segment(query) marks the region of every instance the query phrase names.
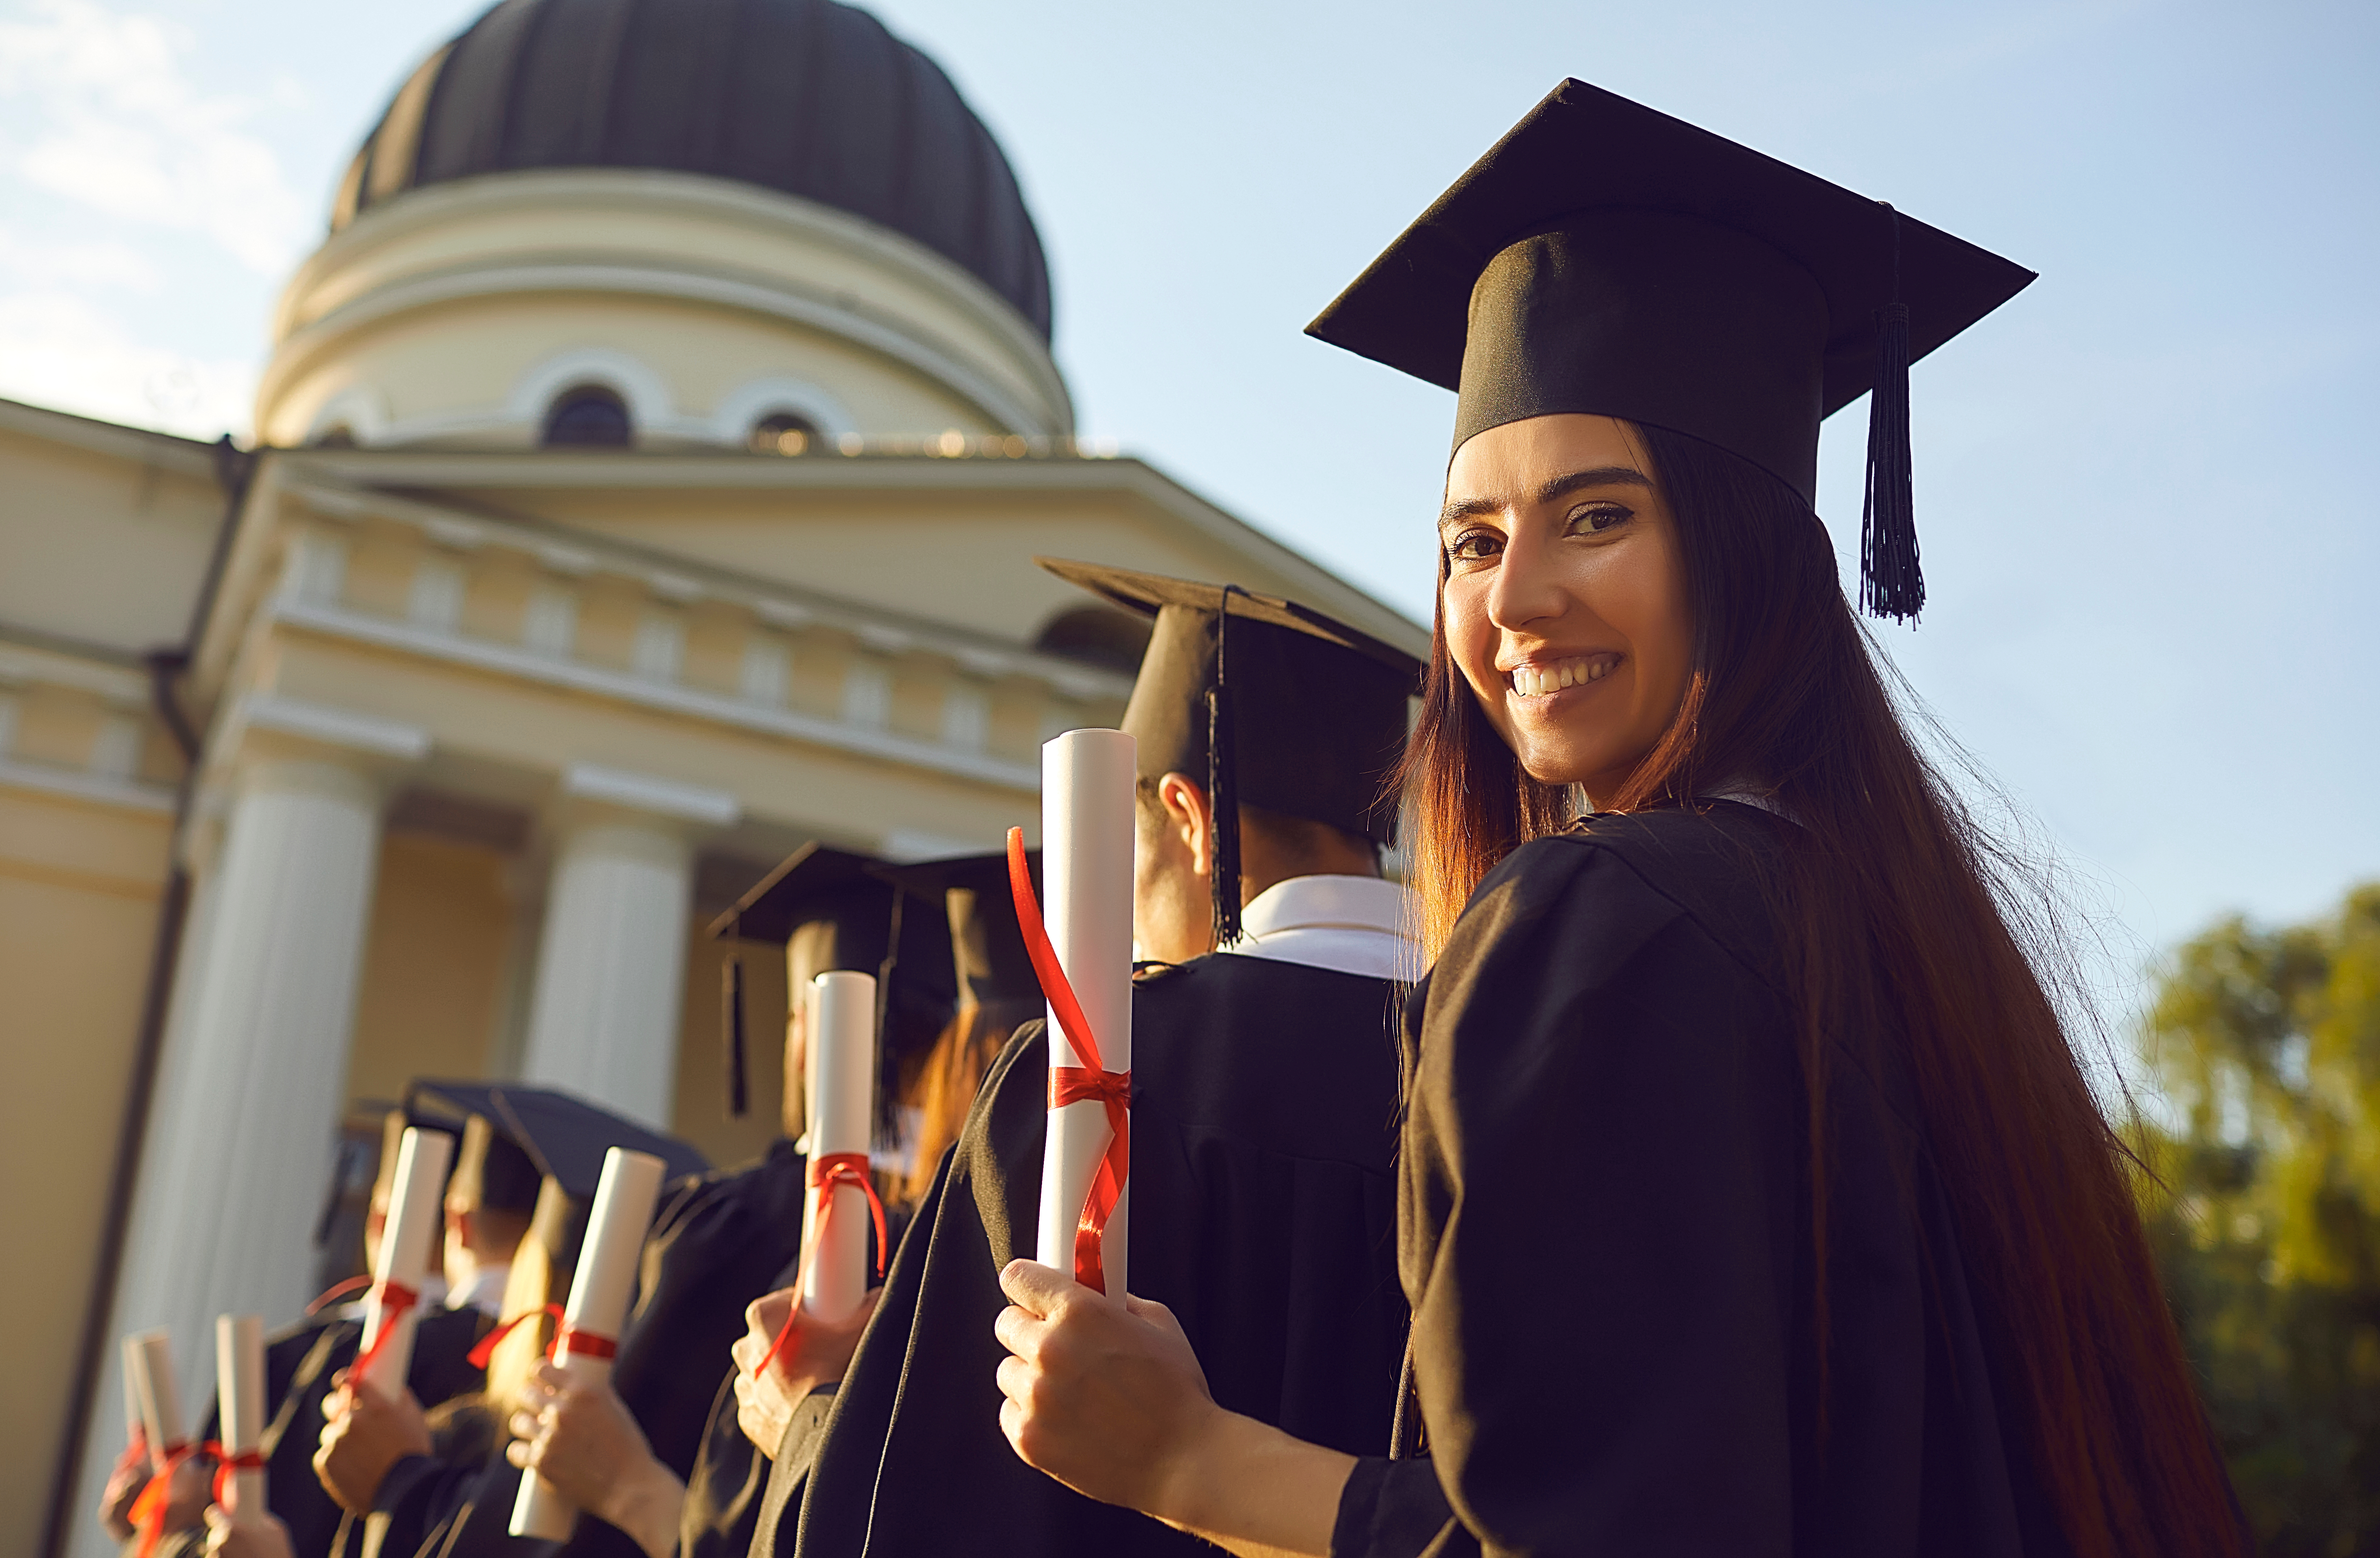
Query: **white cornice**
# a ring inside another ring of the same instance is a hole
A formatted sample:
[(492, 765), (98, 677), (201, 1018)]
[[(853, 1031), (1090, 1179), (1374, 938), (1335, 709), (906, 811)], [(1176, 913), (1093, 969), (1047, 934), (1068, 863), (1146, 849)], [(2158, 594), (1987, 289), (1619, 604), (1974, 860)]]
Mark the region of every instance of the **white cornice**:
[(68, 769), (0, 758), (0, 788), (16, 788), (99, 805), (153, 814), (171, 814), (175, 808), (175, 792), (169, 788)]
[(157, 431), (97, 419), (13, 400), (0, 399), (0, 430), (56, 442), (88, 452), (144, 463), (201, 479), (213, 478), (212, 448), (209, 443)]
[(285, 453), (293, 473), (314, 473), (359, 489), (612, 489), (982, 492), (1005, 494), (1118, 492), (1136, 497), (1195, 531), (1289, 580), (1292, 594), (1426, 661), (1430, 652), (1430, 631), (1252, 525), (1223, 510), (1142, 460), (1131, 457), (953, 458), (819, 455), (787, 458), (700, 453), (496, 453), (311, 450)]
[[(306, 479), (310, 455), (283, 457), (290, 462), (283, 495), (318, 513), (348, 521), (370, 515), (418, 527), (443, 546), (500, 544), (528, 553), (552, 571), (578, 576), (601, 572), (639, 580), (656, 595), (681, 606), (704, 598), (744, 607), (772, 626), (790, 630), (816, 624), (848, 632), (885, 652), (918, 647), (960, 661), (978, 675), (1019, 674), (1049, 683), (1071, 697), (1126, 699), (1134, 678), (955, 629), (781, 583), (754, 579), (680, 556), (648, 550), (526, 517), (460, 513), (419, 499)], [(769, 461), (738, 457), (763, 465)]]
[(576, 761), (564, 771), (561, 789), (565, 797), (595, 802), (716, 828), (731, 827), (740, 819), (742, 808), (735, 796), (724, 791)]
[(672, 684), (644, 681), (625, 671), (539, 655), (515, 646), (437, 633), (319, 603), (280, 600), (272, 607), (274, 621), (290, 627), (521, 681), (613, 699), (640, 707), (935, 771), (1028, 793), (1039, 789), (1039, 767), (952, 750), (929, 742)]

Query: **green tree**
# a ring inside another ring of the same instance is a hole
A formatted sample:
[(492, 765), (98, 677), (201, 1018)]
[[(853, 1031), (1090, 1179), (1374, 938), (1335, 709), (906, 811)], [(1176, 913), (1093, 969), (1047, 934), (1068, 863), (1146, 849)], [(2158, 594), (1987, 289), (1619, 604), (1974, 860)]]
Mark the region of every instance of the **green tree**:
[(2145, 1128), (2144, 1156), (2156, 1174), (2143, 1188), (2149, 1227), (2240, 1496), (2265, 1552), (2275, 1558), (2380, 1558), (2380, 883), (2355, 889), (2337, 915), (2309, 925), (2263, 930), (2233, 917), (2181, 947), (2146, 1023), (2146, 1055), (2174, 1108), (2161, 1127)]

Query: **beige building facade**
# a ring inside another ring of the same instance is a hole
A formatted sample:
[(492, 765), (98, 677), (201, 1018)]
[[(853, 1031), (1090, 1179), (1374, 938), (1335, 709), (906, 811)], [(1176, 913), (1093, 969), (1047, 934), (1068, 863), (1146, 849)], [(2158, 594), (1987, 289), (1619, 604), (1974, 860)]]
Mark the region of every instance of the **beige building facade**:
[[(728, 151), (677, 159), (519, 152), (543, 79), (591, 68), (515, 38), (497, 110), (456, 84), (492, 46), (486, 18), (423, 66), (358, 159), (330, 237), (284, 293), (248, 451), (0, 403), (0, 1015), (6, 1033), (0, 1147), (10, 1267), (0, 1338), (12, 1409), (0, 1418), (0, 1552), (108, 1552), (89, 1514), (123, 1430), (115, 1337), (168, 1325), (188, 1400), (211, 1390), (216, 1313), (298, 1314), (340, 1122), (420, 1075), (509, 1077), (568, 1088), (737, 1162), (766, 1147), (779, 1073), (761, 1045), (748, 1118), (722, 1115), (716, 949), (700, 926), (778, 858), (811, 838), (907, 859), (986, 847), (1038, 816), (1038, 746), (1060, 730), (1115, 722), (1129, 686), (1136, 628), (1035, 568), (1035, 554), (1079, 557), (1293, 595), (1416, 651), (1424, 631), (1138, 460), (1085, 454), (1048, 341), (1048, 281), (1013, 180), (972, 117), (934, 129), (977, 160), (956, 173), (900, 173), (909, 208), (794, 177), (749, 176)], [(859, 13), (809, 0), (768, 0), (811, 28), (803, 49), (905, 48)], [(656, 113), (652, 91), (618, 87), (607, 136)], [(940, 72), (909, 50), (911, 115)], [(973, 203), (959, 239), (930, 224), (951, 200)], [(616, 0), (631, 41), (650, 7)], [(757, 1009), (783, 998), (762, 972)]]

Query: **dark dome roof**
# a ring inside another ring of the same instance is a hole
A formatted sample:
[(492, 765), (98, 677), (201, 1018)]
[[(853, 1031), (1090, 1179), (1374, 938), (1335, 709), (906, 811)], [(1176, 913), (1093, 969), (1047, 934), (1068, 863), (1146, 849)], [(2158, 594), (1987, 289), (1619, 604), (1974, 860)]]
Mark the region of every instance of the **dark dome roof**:
[(428, 60), (400, 90), (347, 171), (333, 214), (333, 230), (410, 189), (505, 170), (582, 167), (667, 169), (739, 180), (830, 205), (902, 233), (966, 268), (1015, 307), (1046, 339), (1050, 330), (1050, 284), (1043, 251), (1006, 158), (939, 66), (866, 12), (828, 0), (503, 0)]

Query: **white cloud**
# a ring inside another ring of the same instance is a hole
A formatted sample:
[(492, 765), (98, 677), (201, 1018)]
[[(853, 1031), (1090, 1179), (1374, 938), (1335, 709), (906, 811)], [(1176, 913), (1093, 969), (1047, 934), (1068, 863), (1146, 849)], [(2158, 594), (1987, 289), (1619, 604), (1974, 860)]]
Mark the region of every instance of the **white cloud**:
[(81, 243), (31, 243), (7, 229), (0, 228), (0, 269), (20, 284), (42, 287), (74, 284), (85, 290), (106, 288), (153, 296), (162, 290), (164, 277), (155, 263), (130, 245), (111, 241)]
[(124, 220), (203, 233), (251, 271), (275, 276), (302, 250), (309, 226), (307, 207), (286, 182), (273, 147), (241, 127), (261, 105), (239, 96), (201, 91), (183, 73), (181, 60), (195, 46), (186, 30), (161, 17), (114, 12), (91, 0), (33, 0), (29, 19), (0, 22), (0, 98), (13, 100), (18, 120), (30, 109), (30, 133), (0, 151), (11, 171), (33, 184)]
[(59, 290), (35, 290), (0, 296), (0, 394), (84, 415), (204, 438), (228, 431), (246, 436), (258, 375), (255, 364), (242, 360), (205, 361), (139, 341), (121, 321), (82, 297)]

